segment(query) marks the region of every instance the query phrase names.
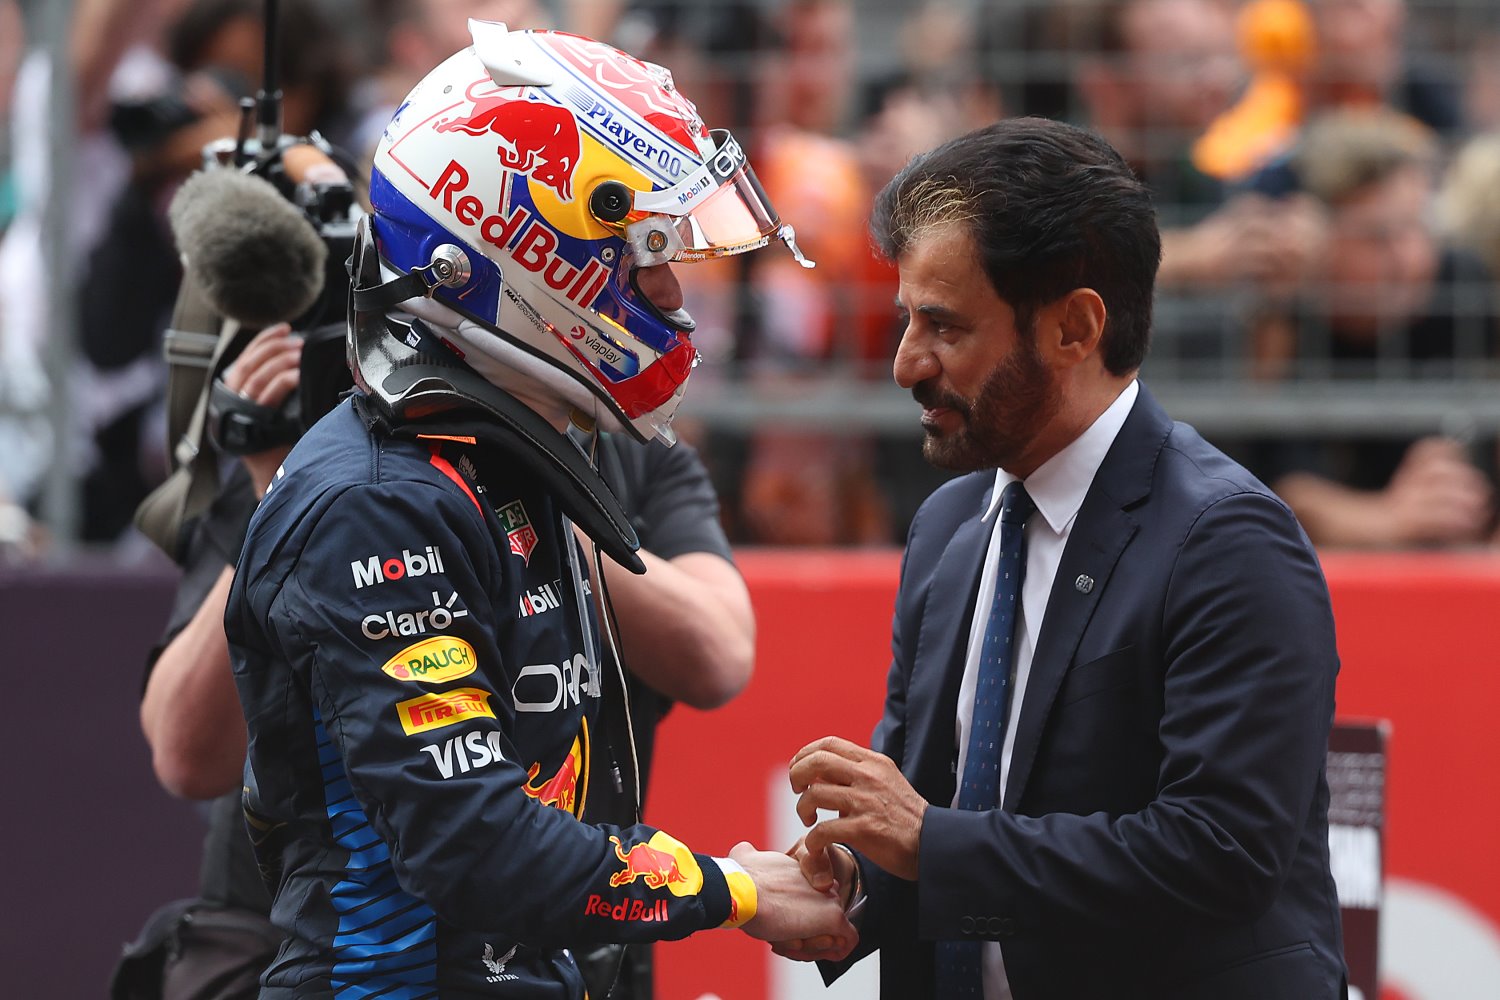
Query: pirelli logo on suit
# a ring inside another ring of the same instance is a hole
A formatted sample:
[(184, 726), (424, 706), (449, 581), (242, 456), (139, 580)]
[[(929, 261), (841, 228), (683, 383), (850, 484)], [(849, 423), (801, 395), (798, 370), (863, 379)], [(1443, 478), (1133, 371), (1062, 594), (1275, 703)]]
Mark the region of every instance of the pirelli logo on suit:
[(443, 692), (429, 694), (397, 703), (396, 709), (404, 732), (410, 735), (441, 728), (479, 717), (496, 718), (488, 703), (491, 693), (481, 689), (465, 687)]

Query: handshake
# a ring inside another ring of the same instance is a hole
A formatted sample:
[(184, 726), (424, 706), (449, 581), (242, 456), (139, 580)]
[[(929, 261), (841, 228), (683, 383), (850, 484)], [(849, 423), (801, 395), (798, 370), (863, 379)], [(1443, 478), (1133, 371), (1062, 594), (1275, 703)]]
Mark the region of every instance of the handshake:
[[(847, 916), (861, 878), (851, 847), (887, 873), (910, 880), (916, 880), (921, 824), (928, 804), (910, 785), (890, 758), (838, 737), (826, 737), (801, 748), (790, 763), (789, 776), (793, 791), (800, 795), (796, 811), (810, 831), (784, 854), (760, 851), (744, 841), (730, 851), (730, 858), (742, 866), (757, 885), (757, 914), (742, 927), (749, 935), (770, 942), (776, 954), (799, 961), (841, 961), (853, 951), (860, 935)], [(838, 818), (817, 822), (818, 809), (838, 812)]]

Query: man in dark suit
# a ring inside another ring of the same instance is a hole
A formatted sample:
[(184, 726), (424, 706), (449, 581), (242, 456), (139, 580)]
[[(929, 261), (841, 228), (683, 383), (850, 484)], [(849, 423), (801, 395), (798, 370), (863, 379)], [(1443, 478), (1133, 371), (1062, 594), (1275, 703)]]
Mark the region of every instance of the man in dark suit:
[(1016, 118), (964, 136), (912, 162), (879, 196), (872, 228), (900, 271), (899, 306), (908, 323), (893, 368), (921, 405), (927, 459), (969, 475), (946, 484), (920, 510), (911, 528), (897, 601), (886, 705), (870, 749), (830, 736), (800, 750), (790, 770), (804, 823), (831, 809), (795, 849), (815, 886), (836, 884), (860, 927), (859, 947), (846, 957), (821, 940), (782, 942), (780, 954), (824, 960), (828, 980), (873, 950), (881, 950), (881, 996), (1034, 1000), (1329, 1000), (1346, 994), (1338, 905), (1329, 866), (1325, 759), (1338, 665), (1328, 593), (1314, 552), (1288, 508), (1249, 474), (1165, 413), (1135, 378), (1147, 346), (1160, 240), (1149, 196), (1117, 154), (1097, 136), (1053, 121)]

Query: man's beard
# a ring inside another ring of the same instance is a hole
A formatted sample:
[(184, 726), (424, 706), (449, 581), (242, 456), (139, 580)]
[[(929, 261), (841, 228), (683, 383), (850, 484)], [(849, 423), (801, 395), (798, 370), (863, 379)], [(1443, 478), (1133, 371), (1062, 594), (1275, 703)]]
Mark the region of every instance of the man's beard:
[(959, 430), (946, 434), (928, 428), (923, 447), (924, 458), (937, 467), (960, 472), (1013, 467), (1061, 406), (1061, 393), (1034, 344), (1024, 335), (1006, 358), (987, 377), (973, 401), (954, 394), (940, 392), (930, 380), (914, 386), (911, 394), (925, 409), (948, 408), (960, 416), (962, 422)]

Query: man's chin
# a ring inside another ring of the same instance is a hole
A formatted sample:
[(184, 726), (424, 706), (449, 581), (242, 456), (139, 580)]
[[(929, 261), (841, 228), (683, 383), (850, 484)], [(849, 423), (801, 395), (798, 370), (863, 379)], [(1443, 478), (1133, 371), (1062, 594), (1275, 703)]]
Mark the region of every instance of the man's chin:
[(983, 463), (977, 460), (966, 440), (960, 435), (945, 435), (929, 432), (923, 442), (923, 455), (925, 460), (935, 467), (954, 472), (970, 472), (983, 467)]

